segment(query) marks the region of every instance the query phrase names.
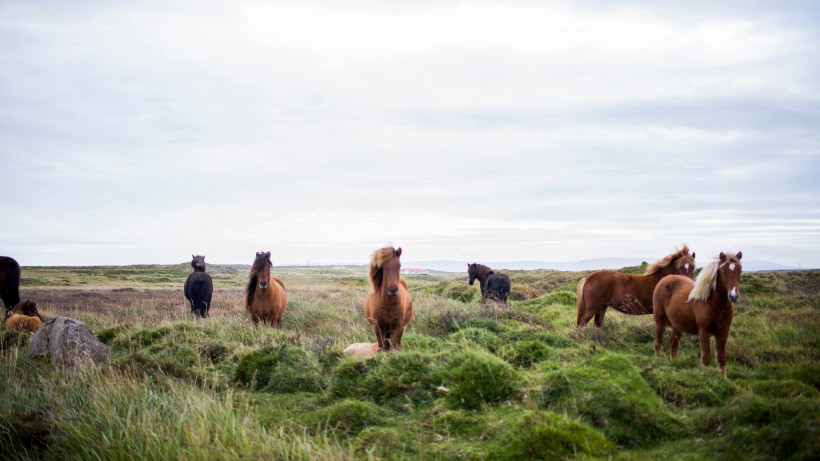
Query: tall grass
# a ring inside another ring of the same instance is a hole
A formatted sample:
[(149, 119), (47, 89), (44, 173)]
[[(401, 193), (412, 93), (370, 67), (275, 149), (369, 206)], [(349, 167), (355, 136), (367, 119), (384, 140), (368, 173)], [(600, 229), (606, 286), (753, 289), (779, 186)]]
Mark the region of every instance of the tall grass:
[(405, 336), (404, 350), (360, 362), (343, 358), (341, 350), (352, 342), (374, 341), (372, 327), (363, 319), (362, 304), (367, 291), (364, 269), (278, 269), (290, 293), (282, 328), (255, 327), (245, 318), (242, 289), (244, 272), (218, 267), (214, 302), (208, 319), (193, 318), (180, 290), (188, 271), (180, 266), (141, 266), (133, 268), (84, 268), (63, 273), (56, 269), (24, 268), (23, 297), (35, 298), (44, 316), (66, 315), (85, 321), (110, 348), (111, 366), (66, 373), (26, 357), (29, 336), (12, 332), (0, 332), (0, 459), (546, 459), (609, 457), (628, 459), (686, 458), (813, 459), (820, 457), (816, 428), (820, 423), (820, 339), (820, 273), (744, 274), (744, 292), (729, 341), (729, 380), (701, 365), (697, 338), (685, 336), (676, 360), (652, 354), (653, 326), (651, 316), (632, 317), (609, 311), (604, 329), (575, 330), (574, 284), (586, 273), (518, 270), (510, 275), (527, 299), (505, 308), (481, 303), (462, 274), (409, 278), (416, 316)]

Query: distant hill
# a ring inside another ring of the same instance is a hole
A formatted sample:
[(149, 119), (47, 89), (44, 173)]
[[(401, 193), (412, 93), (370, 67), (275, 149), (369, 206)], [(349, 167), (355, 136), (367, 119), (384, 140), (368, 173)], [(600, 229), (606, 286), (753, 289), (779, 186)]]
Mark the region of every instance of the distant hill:
[[(575, 262), (520, 261), (494, 262), (472, 261), (484, 264), (494, 269), (521, 270), (548, 269), (563, 271), (577, 271), (607, 269), (620, 269), (624, 267), (636, 266), (644, 262), (652, 263), (656, 259), (648, 258), (600, 258), (583, 260)], [(403, 267), (421, 268), (438, 271), (449, 272), (466, 272), (467, 261), (439, 260), (429, 261), (402, 261)], [(795, 270), (799, 268), (761, 260), (742, 261), (744, 271)], [(702, 266), (698, 260), (698, 267)]]

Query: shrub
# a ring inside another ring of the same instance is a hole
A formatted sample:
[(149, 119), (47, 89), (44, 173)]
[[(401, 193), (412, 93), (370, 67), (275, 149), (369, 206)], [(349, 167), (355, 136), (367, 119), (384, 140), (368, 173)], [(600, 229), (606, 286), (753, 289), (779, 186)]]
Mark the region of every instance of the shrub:
[(364, 402), (352, 399), (345, 399), (336, 403), (317, 412), (318, 422), (326, 426), (327, 431), (344, 436), (350, 436), (358, 433), (366, 427), (380, 425), (383, 421), (380, 408), (372, 402)]
[(122, 324), (118, 324), (113, 326), (101, 329), (96, 332), (96, 336), (100, 342), (109, 345), (114, 338), (115, 337), (124, 331), (126, 331), (126, 326)]
[(373, 456), (379, 459), (405, 459), (407, 456), (407, 452), (411, 445), (403, 433), (391, 428), (383, 427), (366, 427), (360, 432), (355, 441), (356, 451), (363, 455)]
[(703, 406), (714, 406), (721, 405), (738, 392), (737, 386), (732, 382), (724, 378), (721, 372), (715, 368), (698, 367), (680, 370), (670, 367), (645, 369), (644, 375), (648, 383), (663, 400), (670, 402), (681, 408), (691, 408)]
[(528, 368), (537, 363), (554, 355), (552, 349), (548, 346), (538, 341), (530, 340), (526, 341), (520, 341), (509, 343), (502, 347), (498, 355), (503, 359), (515, 366), (521, 368)]
[(265, 390), (273, 392), (319, 392), (325, 385), (318, 363), (315, 358), (308, 355), (302, 348), (295, 346), (283, 346), (277, 349), (267, 348), (251, 352), (241, 358), (235, 372), (235, 381), (245, 385), (252, 385), (255, 390)]
[(496, 351), (500, 343), (498, 335), (488, 330), (484, 329), (469, 327), (455, 332), (448, 336), (449, 341), (456, 344), (463, 344), (465, 343), (478, 345), (492, 352)]
[(0, 331), (0, 349), (25, 348), (29, 344), (31, 335), (31, 333), (9, 330), (7, 331)]
[(468, 409), (479, 409), (486, 404), (495, 404), (519, 397), (524, 378), (507, 363), (495, 356), (488, 353), (473, 351), (467, 351), (453, 354), (447, 358), (438, 371), (438, 379), (445, 388), (449, 389), (447, 399), (453, 406)]
[(601, 429), (608, 437), (620, 444), (631, 446), (644, 446), (661, 438), (675, 435), (683, 429), (682, 425), (669, 411), (644, 380), (638, 370), (625, 357), (615, 354), (606, 354), (594, 358), (587, 364), (562, 369), (544, 375), (543, 405), (551, 409), (566, 412), (580, 417), (586, 422)]
[(462, 282), (449, 283), (442, 291), (441, 295), (454, 300), (466, 303), (470, 303), (480, 296), (478, 288), (474, 286), (471, 286)]
[(384, 403), (397, 397), (402, 397), (402, 401), (409, 400), (414, 403), (432, 400), (432, 375), (433, 371), (430, 358), (422, 354), (413, 352), (395, 352), (380, 354), (374, 361), (376, 365), (369, 369), (362, 382), (366, 394), (379, 403)]
[(767, 459), (820, 459), (820, 438), (815, 434), (820, 423), (820, 401), (804, 397), (782, 398), (762, 397), (751, 394), (741, 394), (713, 414), (708, 427), (702, 428), (704, 432), (711, 433), (721, 428), (724, 434), (715, 441), (725, 458), (748, 459), (750, 454), (767, 454)]
[(498, 440), (489, 458), (503, 460), (540, 459), (575, 459), (578, 455), (605, 456), (614, 454), (617, 447), (598, 431), (570, 418), (547, 411), (527, 412), (519, 421), (507, 427)]

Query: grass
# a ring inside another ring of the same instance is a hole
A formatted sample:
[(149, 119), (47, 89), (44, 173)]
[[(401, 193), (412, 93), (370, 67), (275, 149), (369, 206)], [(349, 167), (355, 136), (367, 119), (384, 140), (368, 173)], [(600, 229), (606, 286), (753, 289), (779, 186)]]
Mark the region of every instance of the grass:
[(242, 297), (247, 268), (209, 265), (216, 286), (210, 319), (193, 318), (180, 291), (190, 267), (184, 265), (23, 269), (22, 297), (34, 299), (44, 317), (69, 316), (85, 321), (110, 349), (111, 367), (66, 373), (25, 357), (30, 335), (13, 332), (0, 332), (0, 459), (479, 459), (819, 459), (817, 429), (820, 424), (820, 272), (745, 273), (728, 348), (729, 380), (701, 365), (696, 337), (683, 337), (678, 358), (654, 357), (652, 316), (632, 317), (609, 311), (603, 330), (575, 331), (575, 285), (587, 272), (509, 271), (516, 291), (523, 295), (506, 309), (480, 303), (477, 288), (466, 285), (466, 275), (441, 274), (408, 278), (416, 316), (403, 340), (404, 350), (361, 361), (345, 359), (341, 351), (352, 342), (373, 342), (373, 329), (363, 318), (362, 303), (367, 292), (365, 268), (273, 268), (288, 288), (290, 300), (281, 329), (253, 327), (244, 317)]

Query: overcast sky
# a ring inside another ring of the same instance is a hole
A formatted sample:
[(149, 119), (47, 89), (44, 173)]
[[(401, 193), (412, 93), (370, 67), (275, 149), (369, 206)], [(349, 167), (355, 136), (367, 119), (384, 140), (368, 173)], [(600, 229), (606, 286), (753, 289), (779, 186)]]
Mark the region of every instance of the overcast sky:
[(381, 1), (183, 1), (73, 2), (0, 0), (0, 254), (15, 256), (22, 265), (178, 263), (204, 253), (210, 263), (251, 263), (257, 250), (271, 250), (274, 263), (364, 263), (375, 248), (391, 243), (404, 248), (403, 261), (445, 259), (483, 262), (521, 260), (570, 261), (600, 257), (661, 257), (686, 241), (698, 254), (698, 266), (724, 249), (743, 250), (744, 258), (820, 268), (820, 6), (812, 1), (403, 2)]

